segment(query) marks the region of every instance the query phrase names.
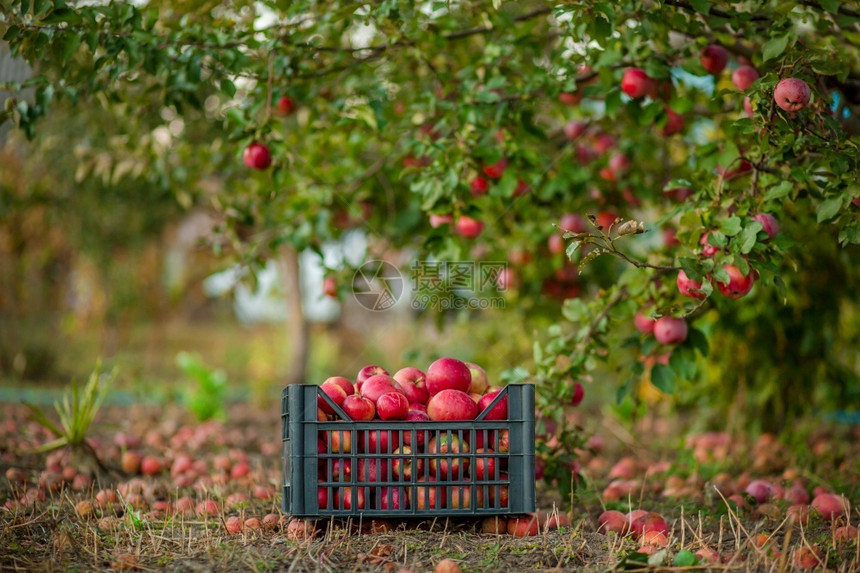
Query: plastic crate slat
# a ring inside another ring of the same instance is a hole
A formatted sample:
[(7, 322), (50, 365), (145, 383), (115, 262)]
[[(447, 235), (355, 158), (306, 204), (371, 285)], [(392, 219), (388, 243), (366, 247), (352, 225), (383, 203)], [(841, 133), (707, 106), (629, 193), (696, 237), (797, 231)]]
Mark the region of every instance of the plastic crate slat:
[[(451, 516), (509, 514), (535, 511), (534, 458), (534, 386), (513, 384), (505, 387), (483, 413), (489, 411), (507, 394), (509, 402), (509, 420), (499, 421), (417, 422), (389, 421), (354, 422), (349, 420), (331, 422), (317, 420), (318, 399), (321, 394), (339, 416), (335, 405), (316, 385), (298, 385), (285, 388), (282, 398), (283, 478), (283, 511), (288, 514), (302, 517)], [(452, 437), (469, 444), (468, 452), (418, 453), (419, 436), (423, 436), (425, 446), (433, 439), (446, 441)], [(368, 464), (373, 460), (387, 461), (377, 481), (359, 480), (360, 464)], [(495, 459), (494, 473), (479, 481), (473, 473), (477, 459)], [(462, 479), (451, 481), (439, 478), (439, 465), (431, 469), (432, 460), (447, 460), (449, 469), (455, 461), (460, 467), (450, 476)], [(469, 504), (458, 509), (437, 503), (445, 496), (449, 501), (455, 493), (461, 501), (466, 489), (470, 492)], [(394, 478), (395, 460), (411, 461), (411, 479)], [(383, 435), (390, 445), (395, 439), (399, 447), (405, 445), (407, 436), (411, 454), (397, 454), (382, 447)], [(349, 452), (332, 452), (332, 431), (338, 432), (341, 444), (349, 436)], [(349, 476), (340, 475), (338, 480), (332, 479), (333, 468), (338, 459), (342, 459), (340, 473), (349, 462)], [(498, 444), (505, 429), (508, 435), (508, 452), (498, 452)], [(324, 453), (319, 452), (320, 432), (326, 432)], [(506, 461), (508, 465), (507, 480), (501, 480), (501, 465)], [(503, 486), (508, 490), (507, 505), (500, 503)], [(324, 490), (326, 506), (320, 507), (318, 490)], [(400, 508), (391, 510), (395, 495), (400, 496)], [(372, 434), (377, 446), (376, 451), (358, 451), (369, 449)], [(475, 452), (479, 440), (483, 449), (492, 448), (492, 452)], [(430, 496), (436, 496), (436, 507), (429, 507)], [(359, 507), (359, 496), (364, 496), (364, 508)], [(320, 481), (320, 467), (325, 473), (326, 480)], [(418, 498), (423, 495), (423, 508), (419, 508)]]

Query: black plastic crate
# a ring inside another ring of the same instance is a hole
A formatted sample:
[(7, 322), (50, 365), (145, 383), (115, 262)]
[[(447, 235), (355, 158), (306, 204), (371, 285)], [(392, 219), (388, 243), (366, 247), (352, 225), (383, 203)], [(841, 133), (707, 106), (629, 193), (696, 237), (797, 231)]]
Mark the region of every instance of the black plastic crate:
[[(411, 517), (434, 516), (472, 516), (528, 513), (535, 510), (535, 456), (534, 385), (514, 384), (505, 387), (486, 411), (504, 397), (508, 397), (508, 421), (486, 421), (482, 412), (476, 420), (439, 422), (381, 421), (353, 422), (315, 385), (292, 385), (284, 389), (282, 400), (283, 474), (283, 512), (298, 517), (358, 516)], [(325, 399), (340, 421), (318, 421), (318, 397)], [(410, 446), (410, 454), (395, 448)], [(439, 444), (450, 446), (446, 452)]]

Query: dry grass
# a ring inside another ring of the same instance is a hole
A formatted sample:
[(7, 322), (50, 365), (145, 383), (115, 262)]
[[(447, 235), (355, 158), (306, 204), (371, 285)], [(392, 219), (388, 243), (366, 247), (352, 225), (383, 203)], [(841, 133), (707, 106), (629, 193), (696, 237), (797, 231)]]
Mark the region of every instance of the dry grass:
[[(27, 479), (26, 484), (0, 477), (0, 505), (32, 495), (32, 503), (11, 503), (11, 509), (0, 509), (0, 571), (62, 570), (134, 570), (211, 571), (259, 570), (344, 572), (365, 571), (431, 570), (443, 558), (455, 559), (465, 571), (574, 571), (645, 570), (649, 557), (635, 553), (640, 546), (631, 537), (597, 534), (597, 516), (605, 509), (643, 508), (661, 513), (669, 523), (668, 545), (651, 555), (652, 569), (779, 572), (797, 570), (796, 553), (813, 548), (811, 568), (841, 572), (860, 571), (860, 546), (856, 540), (836, 543), (831, 526), (814, 516), (805, 527), (785, 519), (784, 502), (778, 502), (779, 515), (773, 518), (753, 509), (739, 510), (704, 479), (689, 481), (700, 485), (697, 495), (684, 498), (668, 498), (654, 487), (667, 477), (665, 473), (648, 477), (622, 501), (604, 502), (600, 493), (609, 479), (595, 476), (573, 499), (570, 527), (542, 531), (534, 537), (482, 534), (476, 520), (437, 520), (388, 525), (373, 533), (369, 523), (320, 521), (318, 536), (297, 540), (279, 514), (280, 495), (265, 498), (254, 493), (261, 486), (278, 493), (280, 481), (277, 447), (268, 447), (277, 419), (254, 411), (231, 411), (230, 426), (210, 426), (197, 441), (190, 439), (178, 445), (173, 442), (189, 421), (173, 411), (154, 413), (146, 409), (113, 409), (107, 418), (123, 430), (145, 437), (141, 449), (168, 462), (181, 451), (188, 452), (212, 471), (217, 456), (237, 456), (246, 451), (252, 472), (241, 479), (201, 480), (178, 488), (168, 472), (130, 482), (92, 485), (75, 490), (70, 483), (45, 483), (45, 457), (22, 453), (19, 446), (41, 437), (14, 407), (2, 412), (17, 423), (14, 434), (7, 422), (6, 435), (0, 435), (0, 471), (18, 468)], [(155, 499), (173, 503), (184, 496), (217, 502), (215, 515), (154, 512)], [(126, 494), (122, 502), (95, 509), (91, 515), (79, 515), (76, 506), (82, 501), (93, 501), (102, 487), (118, 488)], [(671, 565), (681, 550), (695, 552), (707, 548), (717, 551), (722, 562), (685, 567)], [(261, 519), (272, 512), (280, 519), (276, 527), (227, 532), (226, 523), (232, 517)], [(859, 476), (834, 473), (816, 477), (817, 484), (832, 483), (850, 495), (857, 492)], [(104, 435), (101, 450), (108, 462), (117, 465), (120, 450), (111, 444), (113, 435)], [(542, 507), (549, 508), (559, 498), (544, 490), (540, 497)], [(679, 461), (679, 468), (694, 477), (700, 466), (687, 467)], [(725, 460), (724, 467), (742, 467), (743, 460)], [(44, 500), (33, 494), (40, 480), (44, 486)], [(850, 522), (860, 524), (856, 498)], [(247, 494), (247, 501), (229, 501), (236, 494)], [(679, 460), (690, 456), (679, 450)], [(613, 462), (616, 454), (605, 454)], [(129, 503), (143, 506), (133, 510)]]

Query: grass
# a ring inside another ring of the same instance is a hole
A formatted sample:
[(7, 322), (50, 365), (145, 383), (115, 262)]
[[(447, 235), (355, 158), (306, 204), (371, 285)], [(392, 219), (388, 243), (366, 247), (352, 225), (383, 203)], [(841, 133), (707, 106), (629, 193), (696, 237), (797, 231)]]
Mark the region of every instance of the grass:
[[(199, 480), (197, 486), (176, 487), (169, 473), (111, 484), (101, 483), (74, 490), (70, 482), (46, 491), (45, 499), (0, 511), (0, 562), (5, 571), (56, 568), (66, 570), (151, 569), (233, 571), (238, 568), (256, 571), (366, 571), (431, 570), (443, 557), (457, 560), (465, 571), (605, 571), (651, 567), (676, 571), (697, 570), (672, 564), (682, 550), (717, 549), (725, 561), (710, 568), (721, 571), (793, 571), (793, 554), (804, 547), (818, 546), (822, 567), (841, 572), (860, 571), (860, 550), (856, 543), (835, 544), (830, 527), (819, 518), (800, 528), (781, 517), (771, 520), (753, 509), (737, 510), (706, 482), (720, 471), (742, 467), (747, 446), (735, 448), (723, 462), (700, 466), (688, 452), (681, 450), (669, 472), (651, 474), (625, 499), (605, 504), (601, 493), (609, 480), (600, 472), (576, 493), (571, 511), (572, 525), (524, 538), (479, 533), (477, 521), (436, 519), (405, 525), (393, 523), (391, 531), (362, 532), (357, 522), (321, 521), (321, 535), (312, 539), (292, 539), (285, 526), (228, 534), (225, 525), (230, 516), (261, 518), (271, 512), (280, 518), (278, 494), (267, 499), (253, 497), (256, 486), (266, 486), (277, 492), (281, 480), (277, 446), (270, 447), (277, 434), (277, 412), (261, 411), (242, 405), (230, 406), (229, 423), (199, 426), (182, 409), (105, 408), (95, 426), (105, 459), (115, 463), (122, 450), (111, 444), (114, 431), (138, 435), (146, 440), (139, 448), (170, 462), (180, 451), (190, 453), (211, 471), (216, 456), (247, 454), (254, 472), (243, 480)], [(24, 408), (3, 406), (3, 420), (13, 420), (18, 427), (0, 429), (0, 467), (5, 472), (13, 467), (24, 471), (26, 484), (0, 477), (0, 504), (26, 496), (45, 477), (47, 458), (12, 447), (49, 436), (24, 418)], [(641, 507), (665, 515), (671, 527), (668, 546), (647, 557), (637, 553), (639, 545), (630, 538), (597, 533), (596, 517), (607, 507)], [(216, 515), (154, 514), (152, 500), (176, 501), (184, 496), (217, 502)], [(100, 489), (110, 486), (124, 491), (121, 503), (80, 516), (75, 507), (83, 500), (93, 500)], [(664, 496), (655, 488), (673, 474), (696, 479), (697, 495), (677, 499)], [(855, 508), (858, 474), (842, 475), (832, 463), (822, 459), (817, 483), (850, 484)], [(560, 501), (553, 491), (540, 488), (540, 506), (549, 510)], [(141, 490), (150, 508), (133, 509), (131, 493)], [(175, 441), (185, 427), (202, 433), (181, 443)], [(229, 495), (245, 492), (250, 500), (227, 505)], [(622, 452), (612, 447), (605, 456), (613, 462)], [(639, 457), (652, 460), (657, 455), (645, 449)], [(755, 540), (763, 533), (769, 541), (761, 546)], [(857, 456), (858, 446), (853, 444), (847, 453)], [(655, 443), (652, 451), (666, 453), (664, 448)], [(855, 509), (850, 521), (858, 523), (859, 512)], [(785, 503), (776, 502), (784, 516)]]

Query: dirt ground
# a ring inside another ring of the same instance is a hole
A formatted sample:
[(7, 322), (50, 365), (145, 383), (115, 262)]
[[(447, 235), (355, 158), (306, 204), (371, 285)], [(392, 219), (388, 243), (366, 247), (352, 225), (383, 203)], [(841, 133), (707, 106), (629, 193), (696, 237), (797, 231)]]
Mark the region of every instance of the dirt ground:
[[(0, 571), (63, 570), (109, 570), (234, 571), (238, 569), (300, 571), (432, 571), (442, 559), (453, 559), (465, 571), (594, 571), (646, 569), (766, 571), (802, 570), (860, 571), (860, 549), (856, 533), (843, 526), (859, 524), (860, 445), (851, 428), (823, 429), (809, 436), (807, 444), (788, 446), (768, 434), (752, 442), (718, 433), (690, 436), (683, 448), (667, 449), (665, 443), (635, 447), (610, 438), (593, 441), (597, 448), (580, 454), (585, 478), (569, 504), (550, 485), (539, 481), (539, 509), (549, 514), (565, 514), (557, 527), (539, 515), (540, 533), (525, 537), (480, 532), (485, 524), (476, 519), (450, 520), (347, 522), (320, 520), (311, 524), (281, 515), (280, 419), (277, 412), (261, 412), (242, 405), (231, 409), (228, 422), (195, 423), (180, 409), (144, 407), (112, 408), (101, 413), (93, 430), (93, 448), (105, 465), (94, 482), (79, 470), (87, 465), (86, 454), (30, 452), (51, 437), (30, 419), (21, 405), (2, 405), (0, 409), (0, 507)], [(662, 515), (670, 530), (664, 539), (600, 533), (599, 516), (606, 510), (627, 511), (640, 508)], [(818, 493), (841, 494), (851, 505), (848, 514), (829, 521), (808, 504)], [(767, 480), (771, 499), (759, 504), (744, 492), (755, 479)], [(125, 452), (139, 452), (138, 468), (154, 475), (129, 475), (121, 469), (135, 460)], [(694, 556), (698, 553), (716, 561), (708, 562)]]

